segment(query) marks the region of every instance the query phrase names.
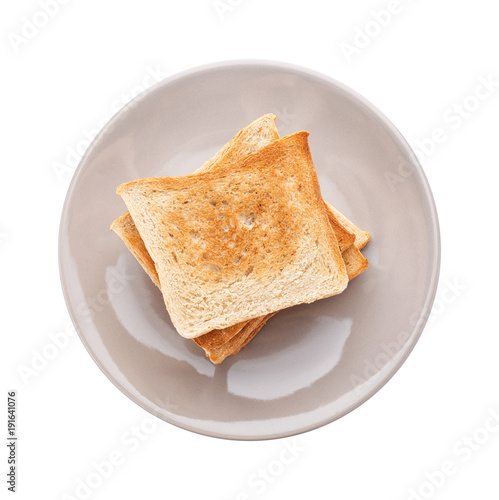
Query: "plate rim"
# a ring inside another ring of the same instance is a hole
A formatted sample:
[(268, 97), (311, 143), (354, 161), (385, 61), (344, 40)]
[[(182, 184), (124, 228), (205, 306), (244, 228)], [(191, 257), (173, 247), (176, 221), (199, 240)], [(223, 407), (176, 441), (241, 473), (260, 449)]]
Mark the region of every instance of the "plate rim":
[[(161, 420), (177, 427), (203, 436), (236, 441), (261, 441), (292, 437), (318, 429), (343, 417), (362, 405), (387, 384), (405, 362), (419, 340), (426, 326), (436, 296), (439, 280), (441, 261), (441, 240), (439, 220), (434, 197), (427, 177), (411, 146), (391, 120), (370, 101), (353, 89), (328, 75), (313, 69), (292, 63), (267, 59), (228, 59), (194, 66), (171, 75), (154, 84), (133, 98), (112, 116), (102, 127), (93, 139), (78, 163), (67, 190), (61, 213), (58, 236), (58, 262), (59, 276), (65, 302), (72, 322), (80, 339), (93, 360), (110, 382), (126, 396), (140, 407)], [(428, 225), (434, 252), (431, 275), (425, 302), (420, 313), (421, 320), (415, 325), (405, 346), (405, 351), (385, 376), (375, 383), (363, 396), (341, 411), (318, 422), (298, 428), (292, 431), (278, 432), (256, 435), (237, 435), (228, 433), (212, 432), (177, 421), (161, 414), (131, 393), (114, 378), (100, 361), (87, 342), (70, 300), (70, 295), (65, 278), (65, 270), (62, 256), (63, 250), (63, 233), (67, 223), (68, 210), (79, 179), (85, 170), (86, 161), (105, 132), (126, 113), (129, 107), (161, 87), (190, 76), (211, 71), (239, 67), (237, 66), (281, 69), (313, 77), (340, 90), (362, 104), (400, 143), (411, 157), (414, 168), (416, 168), (431, 216)]]

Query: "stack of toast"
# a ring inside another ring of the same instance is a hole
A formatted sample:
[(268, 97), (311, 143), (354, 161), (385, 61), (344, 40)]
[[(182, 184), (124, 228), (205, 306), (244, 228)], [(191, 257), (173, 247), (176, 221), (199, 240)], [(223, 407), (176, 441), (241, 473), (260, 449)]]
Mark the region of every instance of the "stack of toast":
[(173, 323), (179, 334), (195, 341), (215, 365), (238, 352), (251, 341), (269, 319), (281, 309), (339, 294), (345, 289), (349, 281), (367, 269), (369, 263), (360, 251), (370, 239), (369, 233), (360, 229), (322, 198), (308, 143), (308, 133), (303, 131), (281, 138), (275, 126), (275, 114), (266, 114), (245, 127), (212, 158), (189, 176), (139, 179), (118, 186), (117, 191), (129, 210), (111, 224), (111, 228), (121, 239), (160, 290)]

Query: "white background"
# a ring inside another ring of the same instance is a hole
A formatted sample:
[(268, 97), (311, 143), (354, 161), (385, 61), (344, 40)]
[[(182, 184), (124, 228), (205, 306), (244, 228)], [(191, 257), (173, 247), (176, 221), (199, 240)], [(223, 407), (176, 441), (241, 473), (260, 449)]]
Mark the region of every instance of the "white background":
[[(250, 499), (336, 499), (499, 498), (499, 421), (498, 361), (496, 223), (499, 114), (499, 33), (493, 0), (454, 1), (448, 0), (272, 1), (256, 0), (136, 1), (126, 0), (46, 1), (50, 16), (43, 14), (42, 1), (3, 2), (1, 9), (1, 80), (0, 218), (2, 383), (0, 426), (7, 432), (7, 390), (18, 392), (18, 499), (104, 498)], [(280, 60), (318, 70), (352, 87), (384, 112), (419, 153), (439, 210), (442, 241), (442, 267), (433, 318), (407, 362), (382, 390), (358, 409), (334, 423), (293, 439), (258, 442), (234, 442), (200, 436), (174, 427), (150, 416), (111, 384), (90, 357), (77, 336), (68, 336), (69, 318), (60, 287), (57, 252), (58, 224), (72, 171), (59, 172), (56, 165), (67, 163), (68, 150), (85, 150), (88, 138), (137, 92), (161, 78), (204, 63), (241, 58)], [(290, 464), (278, 465), (286, 444), (297, 449)], [(110, 458), (122, 457), (111, 470), (95, 468)], [(7, 447), (1, 446), (2, 471), (7, 471)], [(2, 473), (1, 495), (7, 492), (6, 476)], [(253, 481), (267, 469), (269, 480)], [(60, 348), (52, 351), (53, 338), (59, 338)], [(139, 437), (133, 437), (135, 426), (143, 427)]]

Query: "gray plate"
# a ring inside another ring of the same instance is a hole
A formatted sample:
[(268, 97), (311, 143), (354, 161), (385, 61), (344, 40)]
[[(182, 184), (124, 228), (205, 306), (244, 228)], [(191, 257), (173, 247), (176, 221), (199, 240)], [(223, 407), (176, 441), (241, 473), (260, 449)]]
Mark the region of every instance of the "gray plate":
[[(60, 268), (63, 288), (70, 314), (86, 348), (108, 378), (136, 403), (167, 422), (202, 434), (233, 439), (264, 439), (288, 436), (316, 428), (344, 415), (372, 396), (399, 368), (418, 340), (431, 309), (437, 285), (440, 256), (438, 221), (430, 189), (413, 152), (392, 124), (372, 105), (338, 82), (312, 71), (279, 63), (246, 61), (217, 64), (188, 71), (165, 80), (138, 97), (107, 124), (85, 154), (69, 188), (60, 228)], [(159, 292), (117, 236), (109, 230), (110, 223), (127, 209), (114, 191), (119, 184), (140, 177), (185, 175), (194, 171), (245, 125), (267, 112), (275, 112), (281, 136), (303, 129), (310, 131), (310, 146), (324, 197), (373, 237), (364, 252), (371, 262), (368, 270), (349, 284), (347, 290), (339, 296), (282, 311), (274, 317), (245, 349), (214, 367), (195, 343), (176, 334)]]

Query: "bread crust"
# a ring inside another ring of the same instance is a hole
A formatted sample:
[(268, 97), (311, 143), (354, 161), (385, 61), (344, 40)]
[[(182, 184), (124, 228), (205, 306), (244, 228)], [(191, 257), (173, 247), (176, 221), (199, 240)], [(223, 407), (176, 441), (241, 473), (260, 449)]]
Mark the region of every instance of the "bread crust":
[[(205, 350), (206, 355), (212, 363), (219, 364), (230, 355), (236, 354), (251, 341), (267, 322), (275, 313), (256, 318), (247, 322), (244, 328), (224, 344), (217, 348), (207, 349), (206, 347), (202, 346)], [(196, 342), (198, 339), (194, 339)]]
[(353, 279), (359, 275), (367, 269), (369, 264), (368, 259), (366, 259), (356, 245), (357, 244), (352, 245), (342, 253), (342, 257), (345, 263), (346, 268), (349, 280)]
[(329, 209), (331, 214), (336, 218), (339, 224), (352, 234), (354, 235), (355, 246), (361, 251), (370, 240), (370, 233), (359, 228), (338, 210), (333, 206), (327, 202), (325, 202)]
[(127, 212), (111, 223), (110, 229), (120, 236), (120, 237), (133, 255), (138, 261), (155, 284), (160, 288), (159, 277), (154, 262), (149, 254), (129, 212)]

